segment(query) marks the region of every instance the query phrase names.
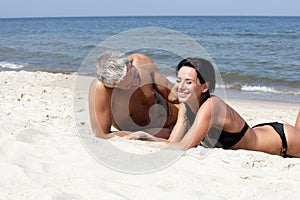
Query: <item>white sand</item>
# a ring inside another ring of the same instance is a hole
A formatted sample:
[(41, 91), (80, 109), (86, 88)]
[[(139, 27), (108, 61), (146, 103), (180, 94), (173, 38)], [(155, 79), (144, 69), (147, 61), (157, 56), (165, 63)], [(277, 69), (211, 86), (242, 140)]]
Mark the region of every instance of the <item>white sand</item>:
[[(67, 75), (38, 72), (32, 73), (22, 72), (0, 72), (0, 199), (53, 199), (57, 200), (76, 199), (173, 199), (300, 199), (300, 159), (284, 159), (280, 157), (253, 151), (213, 149), (203, 156), (205, 149), (201, 147), (191, 149), (171, 163), (165, 163), (160, 170), (159, 165), (150, 173), (145, 173), (139, 168), (141, 174), (124, 173), (110, 168), (115, 167), (122, 171), (122, 163), (125, 170), (137, 166), (145, 167), (143, 161), (137, 160), (133, 162), (118, 163), (118, 153), (124, 150), (127, 154), (138, 155), (153, 154), (159, 150), (155, 145), (145, 146), (143, 141), (129, 141), (122, 138), (117, 138), (113, 141), (98, 140), (99, 146), (89, 146), (80, 139), (78, 132), (88, 134), (90, 131), (88, 123), (86, 101), (87, 89), (90, 79), (84, 78), (84, 83), (77, 87), (78, 80), (75, 75)], [(261, 122), (278, 121), (294, 124), (300, 105), (296, 104), (237, 100), (227, 100), (252, 126)], [(95, 152), (100, 153), (100, 158), (117, 162), (114, 166), (106, 166), (96, 160)], [(99, 152), (107, 143), (109, 148), (116, 147), (116, 152)], [(157, 155), (158, 162), (163, 162), (165, 158)]]

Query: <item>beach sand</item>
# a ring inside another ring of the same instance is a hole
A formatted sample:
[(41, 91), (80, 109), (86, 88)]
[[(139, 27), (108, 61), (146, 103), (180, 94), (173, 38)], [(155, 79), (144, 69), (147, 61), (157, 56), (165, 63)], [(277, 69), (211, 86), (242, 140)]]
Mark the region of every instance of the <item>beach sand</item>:
[[(206, 149), (202, 147), (194, 148), (175, 156), (172, 162), (150, 167), (147, 171), (143, 171), (145, 155), (160, 152), (161, 144), (149, 145), (142, 141), (130, 141), (123, 138), (115, 138), (107, 142), (97, 138), (99, 148), (83, 139), (85, 134), (91, 139), (86, 98), (90, 78), (73, 75), (55, 74), (43, 72), (17, 72), (7, 71), (0, 73), (0, 178), (0, 199), (51, 199), (58, 200), (73, 199), (77, 200), (84, 199), (173, 199), (300, 199), (300, 159), (293, 158), (285, 159), (280, 157), (259, 152), (240, 150)], [(254, 101), (233, 99), (225, 99), (228, 103), (240, 113), (251, 126), (263, 122), (277, 121), (294, 124), (300, 105), (291, 103)], [(130, 155), (139, 155), (136, 161), (130, 160), (117, 162), (119, 158), (117, 154), (124, 150)], [(101, 151), (108, 143), (108, 148), (113, 147), (117, 149), (114, 153)], [(109, 161), (116, 162), (109, 165)], [(135, 165), (142, 168), (134, 168)], [(160, 161), (165, 159), (161, 156)]]

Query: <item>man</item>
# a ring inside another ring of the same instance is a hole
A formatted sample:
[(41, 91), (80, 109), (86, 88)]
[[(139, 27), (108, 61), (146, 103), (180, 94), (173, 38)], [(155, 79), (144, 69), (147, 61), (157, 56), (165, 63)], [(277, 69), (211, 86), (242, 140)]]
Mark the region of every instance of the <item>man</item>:
[[(156, 66), (150, 58), (142, 54), (131, 54), (128, 58), (118, 52), (108, 51), (99, 56), (97, 67), (97, 78), (91, 84), (89, 92), (89, 106), (91, 126), (95, 135), (101, 138), (109, 138), (115, 135), (126, 135), (130, 131), (144, 131), (160, 137), (168, 138), (171, 129), (175, 124), (177, 119), (178, 109), (176, 105), (167, 100), (170, 99), (176, 103), (177, 98), (174, 93), (170, 93), (173, 85), (168, 79), (161, 75)], [(114, 126), (120, 132), (111, 132), (111, 126)]]

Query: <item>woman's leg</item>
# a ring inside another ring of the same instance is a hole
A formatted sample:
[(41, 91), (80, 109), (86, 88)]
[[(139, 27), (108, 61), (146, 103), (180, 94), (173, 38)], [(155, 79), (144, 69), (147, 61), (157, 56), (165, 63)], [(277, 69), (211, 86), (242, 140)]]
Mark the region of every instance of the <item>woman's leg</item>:
[(285, 131), (288, 142), (288, 155), (300, 158), (300, 122), (300, 110), (299, 110), (295, 125), (295, 129), (294, 127), (289, 125), (285, 125)]
[(295, 127), (296, 129), (300, 130), (300, 111), (299, 109), (298, 115), (296, 120)]

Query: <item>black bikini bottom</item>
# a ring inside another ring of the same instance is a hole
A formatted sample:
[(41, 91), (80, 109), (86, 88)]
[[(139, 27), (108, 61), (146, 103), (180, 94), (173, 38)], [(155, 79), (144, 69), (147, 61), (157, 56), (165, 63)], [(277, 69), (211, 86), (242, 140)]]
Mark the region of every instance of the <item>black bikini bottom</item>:
[(288, 148), (285, 134), (284, 130), (283, 125), (284, 124), (276, 122), (272, 122), (270, 123), (264, 123), (256, 125), (251, 128), (253, 128), (261, 126), (268, 125), (272, 127), (273, 127), (274, 130), (278, 133), (281, 138), (282, 142), (282, 146), (280, 155), (285, 158), (290, 156), (287, 155), (287, 150)]

